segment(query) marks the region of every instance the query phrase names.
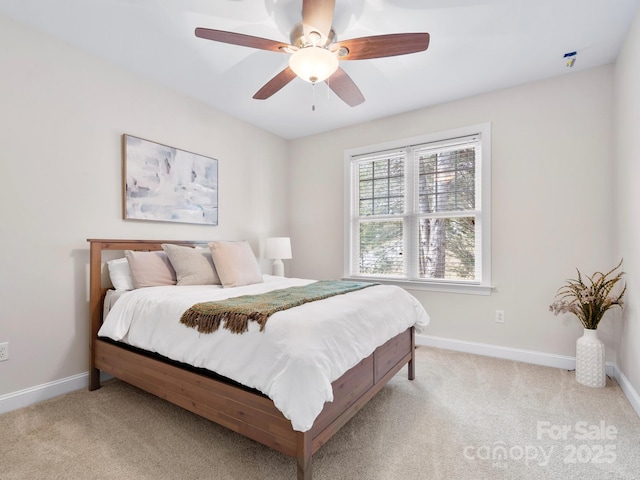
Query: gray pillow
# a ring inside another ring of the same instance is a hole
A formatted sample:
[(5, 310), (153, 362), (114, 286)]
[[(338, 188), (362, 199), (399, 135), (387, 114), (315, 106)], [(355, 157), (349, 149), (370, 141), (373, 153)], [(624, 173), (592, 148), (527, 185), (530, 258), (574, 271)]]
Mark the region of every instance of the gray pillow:
[(220, 280), (217, 274), (214, 266), (210, 249), (205, 247), (190, 247), (171, 244), (162, 244), (162, 248), (167, 255), (176, 273), (177, 285), (204, 285), (221, 284)]

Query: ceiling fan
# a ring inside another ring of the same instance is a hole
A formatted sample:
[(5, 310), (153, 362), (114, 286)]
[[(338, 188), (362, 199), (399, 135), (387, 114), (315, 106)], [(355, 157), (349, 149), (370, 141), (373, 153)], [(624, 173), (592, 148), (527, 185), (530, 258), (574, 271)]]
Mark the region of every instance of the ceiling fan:
[(257, 99), (266, 99), (272, 96), (297, 76), (310, 83), (325, 81), (331, 90), (348, 105), (354, 107), (364, 102), (364, 97), (355, 83), (339, 65), (339, 60), (362, 60), (408, 54), (427, 50), (429, 43), (429, 33), (404, 33), (370, 36), (338, 41), (332, 26), (335, 4), (335, 0), (302, 0), (302, 21), (293, 27), (290, 34), (290, 44), (243, 34), (205, 28), (196, 28), (195, 33), (197, 37), (214, 41), (253, 48), (290, 54), (289, 65), (265, 84), (252, 98)]

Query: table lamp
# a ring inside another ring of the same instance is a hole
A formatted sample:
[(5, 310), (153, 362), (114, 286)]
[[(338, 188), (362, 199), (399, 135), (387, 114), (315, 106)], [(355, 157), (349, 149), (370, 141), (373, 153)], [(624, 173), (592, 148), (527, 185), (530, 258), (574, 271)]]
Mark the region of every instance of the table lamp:
[(284, 276), (284, 266), (282, 259), (292, 259), (290, 237), (271, 237), (273, 238), (266, 238), (265, 253), (266, 258), (274, 260), (272, 267), (272, 274), (276, 276)]

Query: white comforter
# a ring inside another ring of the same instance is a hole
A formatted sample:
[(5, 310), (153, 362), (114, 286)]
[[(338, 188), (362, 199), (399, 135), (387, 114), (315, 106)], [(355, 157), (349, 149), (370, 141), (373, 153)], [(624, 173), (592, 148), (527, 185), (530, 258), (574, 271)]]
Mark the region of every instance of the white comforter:
[(255, 322), (250, 322), (249, 331), (243, 334), (234, 334), (222, 328), (211, 334), (203, 334), (178, 322), (182, 313), (195, 303), (216, 300), (312, 283), (310, 280), (265, 276), (265, 283), (225, 289), (218, 286), (166, 286), (142, 288), (122, 295), (113, 306), (98, 334), (198, 367), (202, 367), (258, 390), (270, 397), (276, 406), (298, 431), (309, 431), (325, 402), (334, 400), (331, 383), (389, 339), (414, 325), (419, 328), (428, 325), (429, 316), (420, 303), (403, 289), (394, 286), (380, 285), (310, 303), (274, 314), (270, 317), (262, 333)]

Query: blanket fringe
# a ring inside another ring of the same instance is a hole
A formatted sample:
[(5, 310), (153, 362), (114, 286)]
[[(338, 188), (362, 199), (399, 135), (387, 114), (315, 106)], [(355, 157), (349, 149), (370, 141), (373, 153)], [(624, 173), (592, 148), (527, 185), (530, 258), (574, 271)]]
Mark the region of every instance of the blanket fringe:
[(233, 333), (240, 334), (248, 331), (248, 325), (250, 320), (255, 321), (260, 325), (260, 331), (264, 330), (269, 315), (253, 314), (254, 315), (239, 313), (224, 313), (210, 314), (199, 312), (195, 309), (188, 309), (182, 316), (180, 322), (205, 334), (212, 333), (218, 330), (224, 321), (224, 329), (230, 330)]

